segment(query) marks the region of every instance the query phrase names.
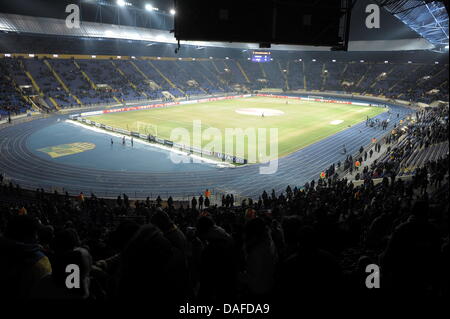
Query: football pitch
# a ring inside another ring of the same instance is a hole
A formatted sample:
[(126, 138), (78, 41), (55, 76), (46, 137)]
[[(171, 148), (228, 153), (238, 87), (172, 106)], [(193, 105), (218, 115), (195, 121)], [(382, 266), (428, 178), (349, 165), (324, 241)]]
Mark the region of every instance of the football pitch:
[[(250, 97), (246, 98), (224, 100), (134, 111), (112, 113), (89, 117), (90, 119), (99, 123), (144, 134), (149, 134), (178, 143), (196, 145), (200, 143), (202, 148), (231, 155), (242, 156), (246, 158), (252, 158), (251, 154), (256, 154), (256, 161), (262, 161), (262, 151), (269, 158), (282, 157), (363, 121), (368, 117), (373, 117), (388, 110), (384, 108), (333, 103), (302, 101), (298, 100), (264, 97)], [(235, 132), (242, 131), (249, 134), (241, 138), (228, 134), (232, 128)], [(201, 127), (201, 134), (196, 143), (196, 137), (195, 133), (200, 131), (193, 126)], [(180, 132), (189, 132), (189, 140), (180, 136)], [(277, 143), (277, 153), (268, 151), (275, 146), (270, 143)], [(227, 144), (233, 144), (233, 155), (228, 151)], [(277, 136), (271, 133), (271, 129), (277, 129)], [(253, 131), (256, 138), (251, 137)]]

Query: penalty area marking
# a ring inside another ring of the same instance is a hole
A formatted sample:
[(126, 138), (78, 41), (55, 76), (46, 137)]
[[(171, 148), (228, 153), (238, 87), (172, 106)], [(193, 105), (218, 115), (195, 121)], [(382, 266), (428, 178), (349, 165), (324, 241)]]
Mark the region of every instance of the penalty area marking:
[(337, 125), (342, 123), (344, 121), (342, 120), (334, 120), (328, 123), (332, 125)]
[(262, 116), (262, 115), (267, 116), (279, 116), (284, 114), (284, 112), (279, 110), (274, 109), (256, 108), (243, 108), (235, 110), (236, 113), (245, 115)]

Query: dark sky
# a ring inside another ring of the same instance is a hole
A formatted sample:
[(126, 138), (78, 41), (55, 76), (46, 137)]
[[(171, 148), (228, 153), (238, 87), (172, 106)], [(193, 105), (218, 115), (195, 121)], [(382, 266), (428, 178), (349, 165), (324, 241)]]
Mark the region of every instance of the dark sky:
[[(357, 0), (352, 13), (350, 40), (383, 40), (394, 39), (417, 38), (419, 36), (400, 21), (383, 9), (381, 11), (380, 29), (369, 29), (365, 27), (365, 19), (368, 14), (364, 12), (367, 4), (373, 3), (373, 0)], [(92, 8), (95, 17), (95, 6), (85, 4), (96, 0), (4, 0), (0, 0), (0, 12), (14, 13), (27, 15), (53, 17), (58, 18), (66, 18), (65, 8), (67, 4), (83, 2), (83, 8)], [(127, 0), (137, 7), (144, 8), (146, 3), (150, 3), (154, 6), (167, 12), (173, 7), (173, 0)], [(104, 0), (111, 2), (115, 3), (115, 0)], [(214, 2), (219, 0), (210, 0)]]

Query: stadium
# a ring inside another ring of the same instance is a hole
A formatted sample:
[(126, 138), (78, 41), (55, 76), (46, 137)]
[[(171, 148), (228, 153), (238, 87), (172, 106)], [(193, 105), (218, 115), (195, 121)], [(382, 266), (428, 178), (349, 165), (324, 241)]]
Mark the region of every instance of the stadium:
[[(262, 303), (272, 306), (272, 315), (293, 305), (296, 298), (327, 298), (339, 293), (361, 299), (386, 298), (396, 295), (444, 298), (448, 293), (448, 274), (443, 271), (448, 265), (448, 70), (448, 1), (392, 1), (275, 1), (266, 8), (251, 0), (227, 5), (196, 1), (128, 1), (86, 0), (74, 1), (18, 0), (0, 7), (0, 228), (2, 255), (0, 277), (2, 299), (155, 300), (154, 307), (170, 302), (169, 314), (189, 304)], [(69, 263), (81, 269), (80, 289), (67, 288), (65, 268)], [(369, 266), (379, 267), (368, 286)], [(242, 15), (248, 10), (254, 10), (254, 16)]]

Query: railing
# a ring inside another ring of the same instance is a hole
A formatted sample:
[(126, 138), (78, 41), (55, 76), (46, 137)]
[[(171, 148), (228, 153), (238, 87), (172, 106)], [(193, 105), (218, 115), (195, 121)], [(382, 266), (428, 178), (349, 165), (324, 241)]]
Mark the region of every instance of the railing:
[[(18, 186), (22, 189), (32, 191), (39, 189), (43, 189), (45, 193), (52, 194), (56, 191), (60, 194), (65, 194), (66, 192), (71, 196), (77, 196), (81, 193), (89, 197), (92, 192), (97, 197), (107, 199), (116, 199), (120, 194), (121, 196), (125, 193), (122, 191), (101, 191), (103, 192), (96, 191), (94, 192), (86, 187), (86, 189), (67, 187), (49, 186), (45, 184), (32, 184), (25, 180), (15, 178), (13, 179), (4, 174), (3, 185), (8, 185), (11, 183), (14, 187)], [(172, 194), (168, 192), (158, 192), (156, 193), (143, 190), (141, 191), (127, 192), (126, 194), (130, 200), (144, 200), (148, 197), (149, 199), (154, 200), (159, 196), (165, 201), (171, 196), (174, 201), (181, 201), (190, 203), (193, 197), (197, 198), (201, 195), (205, 196), (203, 192), (184, 192), (176, 194)], [(225, 192), (216, 188), (210, 188), (210, 206), (216, 205), (220, 206), (221, 202), (222, 196), (231, 195), (232, 193)], [(243, 199), (247, 199), (248, 197), (233, 193), (236, 204), (240, 205)]]

